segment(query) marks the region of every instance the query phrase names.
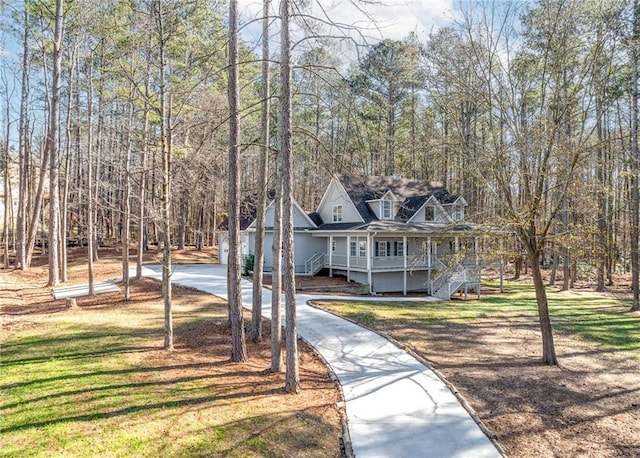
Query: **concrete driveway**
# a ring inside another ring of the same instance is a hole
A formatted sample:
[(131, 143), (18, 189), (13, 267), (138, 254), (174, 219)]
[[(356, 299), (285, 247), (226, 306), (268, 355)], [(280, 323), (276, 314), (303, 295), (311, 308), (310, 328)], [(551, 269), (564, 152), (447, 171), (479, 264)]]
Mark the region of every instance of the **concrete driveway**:
[[(296, 295), (299, 335), (320, 353), (330, 365), (343, 388), (346, 404), (348, 427), (355, 456), (359, 458), (390, 457), (501, 457), (500, 453), (444, 383), (426, 366), (407, 353), (377, 334), (348, 321), (308, 305), (309, 299), (330, 299), (336, 296), (308, 295)], [(226, 266), (204, 265), (175, 265), (172, 277), (173, 283), (195, 288), (226, 299)], [(242, 280), (243, 305), (251, 309), (252, 283)], [(263, 316), (270, 318), (271, 290), (265, 289), (263, 293)], [(143, 273), (147, 277), (161, 278), (160, 266), (145, 266)], [(424, 301), (424, 297), (412, 300)]]

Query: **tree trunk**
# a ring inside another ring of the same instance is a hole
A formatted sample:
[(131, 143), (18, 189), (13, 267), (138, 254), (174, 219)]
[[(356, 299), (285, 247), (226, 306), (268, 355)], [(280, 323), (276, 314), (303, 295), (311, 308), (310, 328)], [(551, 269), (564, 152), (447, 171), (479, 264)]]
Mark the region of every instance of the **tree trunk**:
[(630, 230), (631, 246), (632, 292), (633, 298), (631, 311), (640, 311), (640, 253), (639, 249), (640, 227), (640, 191), (639, 187), (640, 177), (640, 159), (638, 143), (638, 139), (639, 131), (638, 126), (639, 118), (638, 95), (638, 81), (639, 53), (638, 49), (640, 38), (640, 1), (634, 0), (633, 6), (634, 10), (633, 24), (632, 61), (632, 140), (630, 184), (631, 188), (631, 232)]
[(598, 93), (595, 98), (596, 108), (596, 132), (598, 140), (596, 151), (596, 184), (597, 206), (597, 248), (596, 252), (597, 260), (597, 280), (596, 291), (601, 292), (605, 291), (605, 274), (606, 262), (609, 252), (608, 248), (607, 221), (607, 185), (605, 167), (605, 150), (604, 146), (602, 96)]
[(89, 82), (87, 98), (87, 171), (87, 196), (86, 213), (87, 235), (87, 258), (89, 295), (94, 296), (94, 264), (93, 247), (95, 242), (94, 237), (95, 230), (94, 225), (95, 220), (93, 216), (95, 212), (94, 192), (93, 183), (93, 67), (91, 63), (89, 70)]
[(63, 8), (64, 4), (63, 0), (56, 0), (55, 29), (53, 48), (52, 93), (50, 106), (49, 127), (45, 146), (49, 151), (50, 168), (49, 207), (49, 231), (48, 235), (49, 253), (49, 277), (48, 286), (58, 285), (60, 281), (59, 261), (60, 251), (60, 214), (59, 175), (60, 164), (59, 137), (60, 81), (62, 66), (62, 55), (63, 23), (64, 17)]
[(282, 372), (283, 368), (282, 345), (282, 324), (281, 301), (282, 271), (282, 151), (279, 149), (276, 159), (276, 180), (274, 204), (274, 232), (272, 246), (272, 285), (271, 328), (271, 372), (275, 373)]
[[(43, 211), (44, 195), (44, 187), (50, 164), (50, 148), (48, 148), (45, 140), (41, 161), (41, 165), (36, 194), (33, 200), (32, 211), (30, 217), (30, 223), (28, 227), (28, 233), (26, 257), (26, 263), (27, 269), (31, 264), (32, 258), (35, 247), (35, 242), (39, 227), (42, 227), (41, 238), (41, 255), (47, 254), (47, 242), (44, 232), (45, 227)], [(49, 100), (49, 94), (50, 90), (48, 82), (48, 59), (46, 54), (47, 46), (42, 42), (42, 47), (43, 79), (43, 88), (45, 95), (45, 99)], [(30, 139), (25, 139), (25, 144), (29, 149), (30, 145)], [(49, 126), (46, 126), (47, 136), (49, 132)], [(29, 192), (27, 196), (31, 197), (32, 192)], [(49, 116), (51, 109), (49, 103)], [(49, 121), (50, 116), (46, 119)]]
[(203, 250), (204, 240), (204, 226), (205, 206), (205, 202), (201, 202), (198, 219), (198, 226), (196, 242), (196, 248), (199, 252)]
[[(134, 102), (130, 100), (129, 107), (129, 114), (127, 140), (124, 165), (124, 187), (122, 201), (122, 231), (121, 235), (122, 241), (122, 261), (123, 297), (125, 301), (130, 301), (130, 286), (129, 263), (130, 227), (131, 215), (130, 196), (131, 192), (130, 169), (133, 141), (132, 135), (133, 135)], [(133, 93), (133, 86), (129, 92)]]
[[(92, 218), (94, 218), (93, 226), (94, 230), (92, 235), (93, 239), (92, 252), (93, 262), (99, 261), (99, 256), (100, 234), (105, 235), (103, 230), (101, 233), (100, 217), (102, 213), (99, 203), (102, 201), (101, 188), (101, 169), (103, 154), (104, 116), (104, 107), (105, 103), (104, 90), (105, 85), (104, 81), (105, 75), (105, 71), (100, 71), (98, 82), (97, 94), (98, 98), (97, 119), (97, 126), (95, 150), (95, 155), (94, 192), (93, 196), (94, 202)], [(101, 43), (100, 64), (101, 69), (105, 69), (105, 40), (103, 39)], [(108, 226), (106, 235), (110, 236)]]
[(257, 190), (258, 194), (256, 224), (256, 241), (253, 272), (253, 303), (252, 310), (251, 341), (258, 342), (262, 340), (262, 296), (265, 244), (265, 217), (268, 189), (268, 169), (270, 134), (270, 106), (269, 43), (269, 14), (270, 0), (264, 0), (263, 6), (262, 65), (262, 96), (261, 119), (261, 138)]
[(6, 124), (5, 143), (3, 153), (4, 175), (4, 208), (3, 231), (3, 248), (4, 268), (5, 270), (9, 269), (9, 234), (10, 230), (9, 217), (9, 209), (13, 207), (9, 198), (10, 192), (10, 177), (9, 173), (10, 163), (9, 147), (10, 141), (10, 109), (11, 105), (8, 88), (5, 86), (6, 102)]
[(292, 108), (291, 99), (292, 95), (291, 78), (291, 52), (289, 22), (289, 0), (282, 0), (280, 8), (282, 24), (281, 39), (281, 99), (279, 127), (279, 136), (282, 155), (283, 226), (282, 230), (283, 244), (283, 287), (285, 298), (286, 322), (285, 334), (286, 352), (285, 392), (297, 394), (300, 390), (298, 353), (297, 342), (297, 323), (295, 293), (295, 281), (293, 243), (293, 238), (292, 155)]
[(178, 241), (177, 246), (178, 250), (184, 250), (186, 245), (185, 244), (186, 235), (187, 217), (187, 192), (183, 192), (181, 197), (179, 211)]
[[(67, 265), (68, 263), (68, 253), (67, 247), (69, 227), (68, 229), (69, 212), (68, 208), (69, 192), (71, 176), (71, 156), (73, 128), (72, 123), (72, 111), (71, 107), (74, 100), (74, 88), (73, 84), (74, 70), (77, 78), (78, 73), (77, 60), (76, 55), (77, 47), (73, 49), (69, 61), (69, 68), (67, 92), (67, 107), (66, 124), (65, 147), (66, 158), (65, 159), (65, 170), (64, 183), (62, 195), (62, 215), (61, 219), (62, 223), (61, 232), (61, 281), (65, 283), (68, 279)], [(78, 105), (75, 110), (79, 110)]]
[(395, 156), (394, 152), (395, 146), (395, 105), (392, 99), (395, 94), (390, 90), (387, 111), (387, 116), (386, 153), (387, 158), (386, 165), (386, 175), (391, 176), (395, 174)]
[(558, 361), (556, 356), (553, 335), (548, 306), (546, 291), (542, 276), (540, 265), (540, 252), (536, 250), (529, 251), (529, 258), (531, 265), (532, 275), (535, 289), (538, 312), (541, 331), (543, 348), (542, 363), (549, 365), (557, 365)]
[(29, 46), (28, 42), (29, 30), (28, 24), (29, 20), (28, 10), (25, 0), (24, 14), (24, 24), (22, 70), (21, 99), (20, 106), (19, 133), (19, 172), (18, 211), (16, 224), (17, 237), (15, 267), (26, 271), (27, 265), (26, 257), (27, 245), (27, 230), (26, 221), (28, 212), (27, 209), (27, 187), (29, 179), (28, 134), (29, 126), (27, 106), (29, 102)]
[(146, 249), (146, 236), (147, 226), (145, 217), (146, 207), (146, 198), (148, 151), (149, 123), (149, 105), (148, 101), (150, 96), (150, 58), (147, 64), (145, 83), (145, 91), (143, 115), (142, 145), (140, 153), (140, 164), (141, 169), (140, 173), (139, 196), (138, 219), (138, 234), (136, 264), (136, 279), (142, 279), (142, 274), (143, 256)]
[(523, 258), (520, 254), (515, 257), (514, 263), (514, 267), (515, 271), (514, 272), (514, 276), (513, 280), (516, 280), (520, 279), (523, 266)]
[(162, 248), (162, 275), (164, 315), (164, 350), (173, 350), (172, 294), (171, 272), (172, 268), (171, 259), (170, 207), (171, 201), (170, 187), (171, 159), (171, 99), (167, 110), (167, 90), (165, 48), (168, 40), (165, 33), (163, 2), (159, 1), (155, 4), (157, 17), (160, 79), (159, 92), (161, 131), (162, 167), (161, 202)]
[(568, 247), (564, 247), (563, 250), (564, 253), (563, 258), (563, 280), (562, 291), (568, 291), (571, 286), (571, 258), (570, 251)]
[(238, 31), (237, 0), (230, 0), (229, 5), (229, 72), (228, 95), (230, 114), (230, 132), (228, 158), (229, 166), (228, 215), (229, 252), (228, 261), (228, 301), (232, 340), (231, 360), (235, 362), (242, 362), (247, 360), (245, 341), (241, 291), (240, 226), (240, 207), (239, 202), (240, 182), (239, 145), (240, 139), (239, 124), (240, 120), (239, 105), (239, 80)]
[(559, 254), (557, 250), (553, 251), (552, 265), (549, 282), (549, 286), (554, 286), (556, 281), (557, 271), (560, 262), (560, 258)]

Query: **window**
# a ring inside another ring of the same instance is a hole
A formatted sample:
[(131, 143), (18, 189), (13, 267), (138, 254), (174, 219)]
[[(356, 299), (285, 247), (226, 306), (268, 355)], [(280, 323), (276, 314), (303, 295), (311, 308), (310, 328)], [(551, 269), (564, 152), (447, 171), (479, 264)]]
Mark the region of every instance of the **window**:
[(404, 244), (402, 241), (396, 242), (395, 243), (395, 256), (402, 257), (404, 256), (405, 249)]
[(343, 219), (343, 209), (342, 205), (335, 205), (333, 206), (332, 217), (332, 221), (335, 222), (341, 222)]
[(384, 241), (379, 241), (381, 242), (376, 242), (375, 247), (375, 255), (378, 257), (385, 257), (389, 255), (388, 251), (389, 247), (388, 242)]
[(332, 240), (332, 252), (335, 252), (336, 250), (336, 241), (334, 240)]
[[(432, 255), (436, 255), (437, 253), (437, 245), (435, 242), (431, 244), (427, 242), (423, 242), (422, 245), (422, 253), (423, 255), (427, 255), (431, 254)], [(429, 253), (429, 249), (430, 247), (430, 251)]]
[(356, 256), (357, 248), (357, 244), (355, 241), (351, 241), (350, 244), (350, 256)]
[(358, 242), (359, 248), (359, 256), (362, 257), (366, 257), (366, 252), (367, 250), (366, 245), (366, 241), (360, 241)]
[(435, 221), (435, 208), (430, 206), (426, 206), (428, 207), (425, 207), (425, 221)]
[(392, 212), (393, 204), (392, 202), (387, 200), (383, 200), (382, 203), (382, 218), (380, 219), (384, 219), (387, 220), (392, 219)]

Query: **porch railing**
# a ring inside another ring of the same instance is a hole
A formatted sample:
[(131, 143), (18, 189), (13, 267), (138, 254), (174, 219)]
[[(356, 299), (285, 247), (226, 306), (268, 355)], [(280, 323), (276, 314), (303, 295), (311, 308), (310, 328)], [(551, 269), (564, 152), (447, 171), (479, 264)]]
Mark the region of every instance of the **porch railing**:
[(480, 274), (479, 269), (466, 267), (460, 263), (453, 261), (441, 271), (439, 276), (432, 280), (431, 287), (431, 295), (444, 299), (450, 299), (453, 294), (466, 285), (477, 283), (480, 281)]
[(305, 262), (305, 273), (311, 276), (316, 275), (321, 269), (325, 267), (325, 253), (316, 253), (310, 258)]

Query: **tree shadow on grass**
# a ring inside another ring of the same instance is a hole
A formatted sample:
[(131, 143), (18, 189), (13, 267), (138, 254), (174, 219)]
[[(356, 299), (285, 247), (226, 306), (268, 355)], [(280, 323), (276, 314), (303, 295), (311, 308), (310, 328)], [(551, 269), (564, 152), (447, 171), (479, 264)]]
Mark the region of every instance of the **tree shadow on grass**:
[[(158, 402), (145, 403), (123, 407), (118, 409), (106, 410), (80, 415), (61, 417), (28, 423), (18, 424), (0, 429), (0, 434), (3, 434), (30, 429), (35, 429), (62, 423), (88, 422), (110, 418), (131, 415), (141, 412), (174, 408), (201, 406), (209, 403), (233, 400), (245, 399), (248, 393), (240, 391), (231, 393), (179, 399), (168, 399)], [(101, 390), (110, 390), (125, 389), (132, 390), (162, 385), (172, 385), (179, 383), (181, 379), (158, 382), (147, 382), (110, 386), (79, 391), (59, 394), (60, 397), (78, 395), (89, 392), (95, 392)], [(256, 391), (255, 386), (251, 385), (251, 396), (267, 396), (282, 393), (281, 389), (268, 388)], [(211, 376), (185, 378), (181, 381), (191, 381), (201, 379), (211, 378)], [(238, 385), (232, 385), (237, 390)]]

